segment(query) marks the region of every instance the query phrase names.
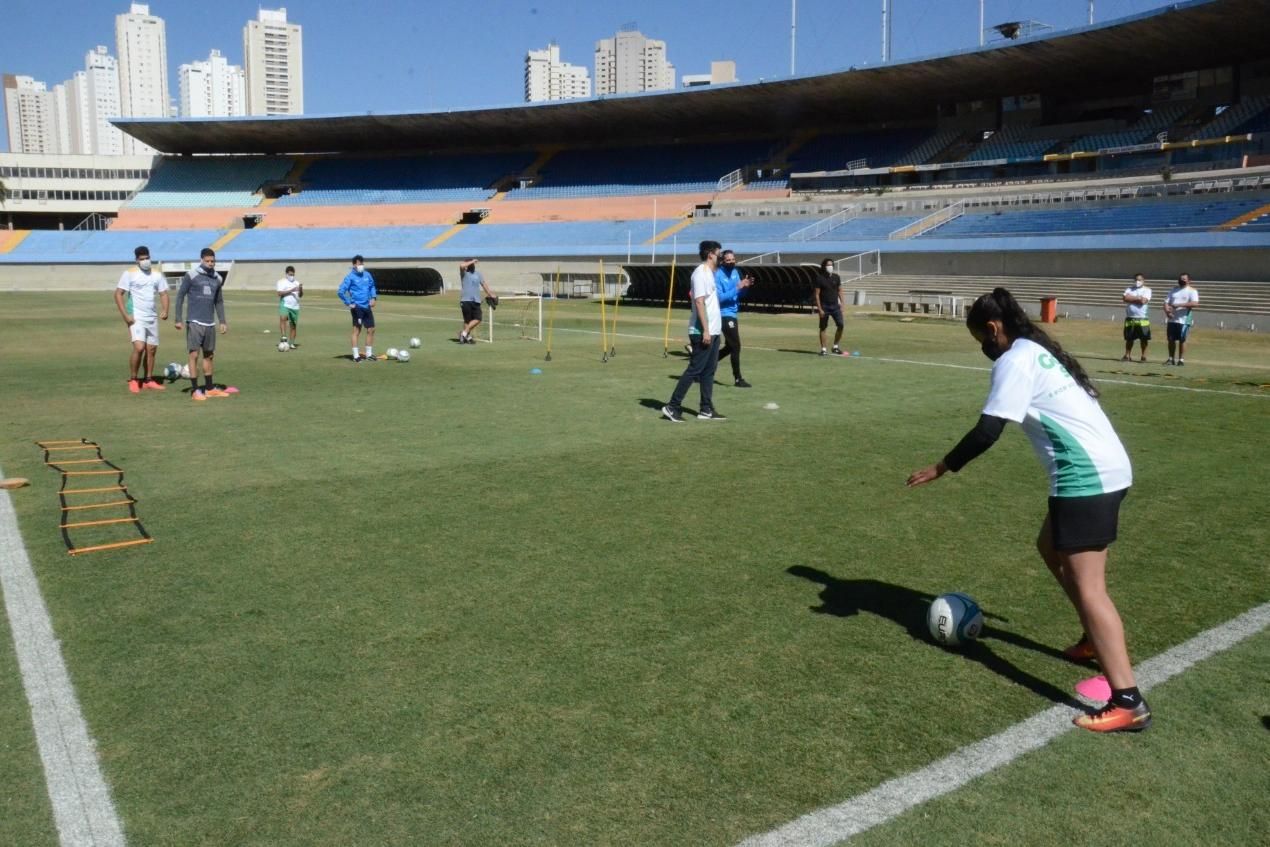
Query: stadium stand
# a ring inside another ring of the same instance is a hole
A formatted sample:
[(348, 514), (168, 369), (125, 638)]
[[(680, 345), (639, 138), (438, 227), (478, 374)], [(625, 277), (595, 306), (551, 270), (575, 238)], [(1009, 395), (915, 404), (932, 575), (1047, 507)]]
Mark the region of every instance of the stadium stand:
[(197, 261), (200, 250), (215, 242), (223, 233), (215, 230), (181, 230), (140, 232), (117, 230), (94, 231), (34, 231), (12, 250), (0, 257), (0, 261), (16, 263), (32, 262), (105, 263), (128, 264), (134, 248), (139, 244), (147, 244), (155, 261)]
[(232, 241), (232, 250), (228, 251), (237, 260), (272, 259), (289, 256), (295, 259), (345, 259), (359, 253), (369, 257), (384, 256), (398, 257), (418, 255), (429, 241), (446, 230), (446, 226), (426, 227), (382, 227), (314, 228), (287, 229), (259, 228), (245, 231)]
[(794, 172), (845, 169), (849, 162), (858, 161), (866, 162), (860, 167), (882, 167), (894, 164), (902, 155), (915, 149), (930, 137), (931, 131), (918, 129), (902, 129), (891, 131), (870, 131), (847, 134), (836, 134), (819, 136), (794, 150), (788, 158), (788, 169)]
[(264, 183), (283, 179), (294, 163), (290, 158), (265, 157), (205, 157), (201, 158), (164, 158), (155, 170), (145, 188), (134, 196), (126, 207), (172, 209), (203, 208), (254, 207), (264, 198), (258, 193)]
[(1270, 114), (1266, 114), (1270, 107), (1270, 96), (1244, 98), (1224, 110), (1194, 135), (1196, 139), (1216, 138), (1222, 136), (1247, 132), (1263, 131), (1270, 120)]
[(446, 242), (447, 247), (461, 248), (475, 254), (496, 251), (501, 253), (546, 250), (559, 252), (563, 249), (601, 247), (625, 250), (629, 239), (631, 244), (638, 245), (653, 237), (656, 230), (666, 226), (669, 222), (664, 220), (659, 223), (649, 220), (591, 221), (577, 222), (514, 224), (484, 224), (466, 227)]
[(532, 185), (508, 192), (507, 200), (708, 192), (715, 190), (718, 180), (727, 173), (760, 161), (772, 147), (770, 141), (654, 146), (562, 151), (544, 166), (539, 177)]
[(1029, 139), (1024, 137), (1031, 134), (1027, 128), (1017, 127), (1006, 127), (998, 131), (962, 159), (968, 162), (1003, 159), (1013, 160), (1038, 158), (1057, 143), (1056, 138)]
[(366, 205), (485, 200), (493, 196), (496, 182), (520, 173), (534, 161), (536, 153), (531, 150), (515, 153), (379, 158), (334, 158), (313, 160), (304, 172), (299, 192), (280, 197), (276, 203), (278, 207), (321, 205)]
[(941, 238), (1013, 235), (1050, 235), (1054, 234), (1161, 232), (1201, 231), (1212, 229), (1241, 214), (1262, 205), (1258, 199), (1233, 199), (1213, 202), (1186, 201), (1140, 202), (1057, 210), (1027, 210), (964, 214), (920, 236)]

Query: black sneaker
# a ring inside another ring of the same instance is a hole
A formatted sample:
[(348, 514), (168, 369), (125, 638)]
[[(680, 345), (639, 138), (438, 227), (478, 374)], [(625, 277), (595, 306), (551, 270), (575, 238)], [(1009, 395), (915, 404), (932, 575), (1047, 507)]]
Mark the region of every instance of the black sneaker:
[(1171, 356), (1170, 358), (1166, 359), (1164, 363), (1163, 363), (1165, 366), (1169, 366), (1174, 365), (1174, 360)]
[(832, 353), (836, 355), (842, 355), (843, 352), (839, 346), (834, 345), (831, 350)]
[(734, 383), (734, 386), (738, 388), (749, 388), (753, 386), (742, 378), (737, 378)]
[(668, 420), (676, 423), (685, 422), (679, 410), (673, 409), (669, 406), (663, 406), (661, 412), (662, 416)]
[(703, 410), (698, 413), (697, 418), (699, 420), (711, 420), (720, 421), (727, 420), (726, 416), (716, 410)]
[(370, 362), (374, 362), (378, 360), (373, 356), (363, 356), (361, 361)]
[(826, 349), (822, 347), (820, 350), (819, 354), (822, 358), (828, 355), (828, 353)]
[(1185, 364), (1184, 360), (1180, 358), (1176, 360), (1176, 366), (1184, 366)]

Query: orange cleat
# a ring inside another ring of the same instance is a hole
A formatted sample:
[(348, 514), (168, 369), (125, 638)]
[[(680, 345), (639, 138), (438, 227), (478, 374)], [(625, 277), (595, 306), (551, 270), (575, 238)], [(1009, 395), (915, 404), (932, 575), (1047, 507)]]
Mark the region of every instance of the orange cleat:
[(217, 388), (213, 388), (205, 391), (207, 397), (227, 397), (231, 396), (229, 393), (222, 389)]
[(166, 390), (165, 386), (160, 383), (156, 380), (149, 380), (144, 383), (143, 388), (147, 390), (155, 390), (162, 391)]
[(1151, 713), (1147, 703), (1143, 701), (1133, 708), (1125, 708), (1109, 703), (1097, 712), (1079, 715), (1073, 719), (1074, 726), (1096, 732), (1137, 732), (1147, 729), (1151, 724)]
[(1097, 657), (1092, 644), (1087, 637), (1082, 637), (1078, 642), (1063, 650), (1062, 654), (1064, 658), (1075, 663), (1085, 663), (1095, 661)]
[(139, 394), (142, 390), (140, 385), (137, 380), (133, 379), (128, 381), (128, 386), (130, 393), (135, 394)]
[(198, 389), (192, 392), (192, 400), (200, 402), (205, 402), (207, 398), (205, 393), (202, 389)]

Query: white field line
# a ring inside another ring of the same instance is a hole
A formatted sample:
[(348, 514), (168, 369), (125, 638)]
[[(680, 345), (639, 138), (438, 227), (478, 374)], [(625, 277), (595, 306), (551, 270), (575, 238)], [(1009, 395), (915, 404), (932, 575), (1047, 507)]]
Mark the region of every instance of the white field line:
[[(737, 847), (829, 847), (891, 820), (921, 804), (944, 795), (1074, 729), (1070, 719), (1077, 713), (1067, 705), (1057, 705), (983, 740), (967, 746), (922, 769), (888, 781), (867, 792), (838, 805), (814, 811), (772, 831), (745, 839)], [(1140, 689), (1148, 690), (1189, 669), (1193, 665), (1239, 643), (1270, 625), (1270, 603), (1266, 603), (1141, 663), (1135, 670)]]
[(31, 564), (23, 545), (9, 492), (0, 491), (0, 582), (25, 693), (31, 709), (32, 721), (61, 847), (122, 847), (127, 842), (97, 758), (96, 748), (82, 714)]

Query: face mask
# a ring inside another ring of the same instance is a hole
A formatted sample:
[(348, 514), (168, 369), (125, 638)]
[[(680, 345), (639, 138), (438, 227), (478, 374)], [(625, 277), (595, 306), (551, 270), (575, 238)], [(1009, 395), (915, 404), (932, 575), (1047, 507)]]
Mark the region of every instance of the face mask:
[(994, 339), (988, 338), (981, 343), (981, 350), (986, 357), (995, 362), (1006, 351), (997, 346)]
[(823, 268), (824, 273), (827, 274), (832, 274), (834, 269), (830, 266), (828, 266)]
[(1143, 286), (1144, 282), (1141, 280), (1136, 280), (1136, 278), (1133, 285), (1135, 288), (1139, 288)]
[(735, 267), (735, 262), (724, 262), (723, 267), (725, 270), (730, 271)]
[(363, 266), (359, 264), (360, 265), (355, 265), (354, 268), (355, 272), (360, 273), (363, 271)]
[(138, 267), (143, 271), (148, 272), (151, 267), (151, 261), (148, 259), (143, 259), (138, 261)]
[(288, 282), (292, 282), (292, 284), (295, 280), (295, 279), (294, 275), (287, 275), (287, 277), (286, 278)]

